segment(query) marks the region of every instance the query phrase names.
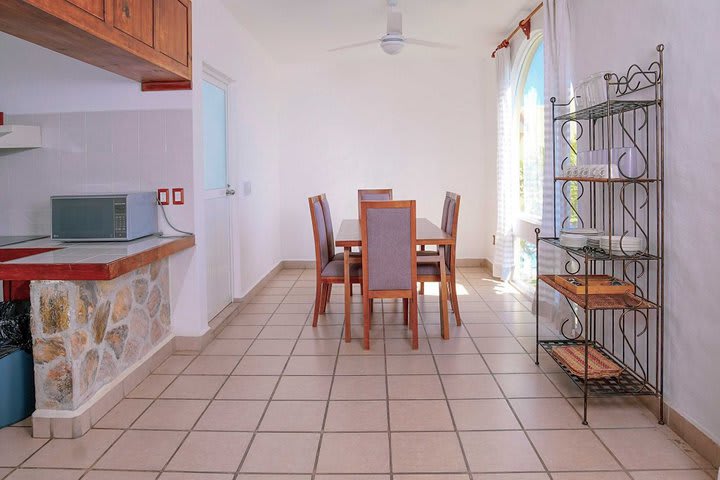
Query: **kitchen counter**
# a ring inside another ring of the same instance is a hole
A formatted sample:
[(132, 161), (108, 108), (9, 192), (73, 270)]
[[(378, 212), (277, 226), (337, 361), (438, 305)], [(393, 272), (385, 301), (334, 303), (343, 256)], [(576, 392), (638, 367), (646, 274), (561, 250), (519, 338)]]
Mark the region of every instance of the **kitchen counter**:
[(110, 280), (194, 246), (195, 236), (171, 237), (151, 236), (128, 242), (65, 243), (53, 240), (49, 237), (17, 243), (0, 247), (0, 280)]

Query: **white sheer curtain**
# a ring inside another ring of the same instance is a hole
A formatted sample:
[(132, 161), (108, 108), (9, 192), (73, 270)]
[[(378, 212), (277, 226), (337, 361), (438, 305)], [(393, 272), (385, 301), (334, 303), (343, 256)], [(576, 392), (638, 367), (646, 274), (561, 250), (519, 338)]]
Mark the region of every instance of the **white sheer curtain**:
[[(558, 234), (563, 219), (567, 213), (561, 191), (562, 184), (555, 185), (553, 166), (553, 143), (556, 147), (556, 167), (569, 153), (569, 149), (561, 136), (559, 123), (553, 137), (553, 122), (551, 105), (549, 99), (553, 96), (557, 98), (557, 103), (567, 103), (572, 96), (572, 51), (571, 24), (568, 0), (544, 0), (544, 77), (546, 97), (545, 122), (545, 155), (543, 173), (543, 207), (541, 229), (541, 236), (552, 236), (556, 230)], [(539, 269), (541, 273), (550, 273), (558, 270), (564, 261), (559, 249), (542, 247)], [(549, 288), (542, 288), (540, 296), (540, 312), (549, 316), (554, 316), (546, 309), (558, 306), (558, 298)], [(553, 192), (557, 201), (554, 205)]]
[(514, 262), (514, 240), (513, 229), (517, 213), (518, 203), (518, 187), (519, 171), (518, 162), (514, 159), (513, 119), (512, 61), (509, 48), (504, 48), (496, 51), (496, 57), (498, 96), (498, 128), (497, 157), (497, 223), (493, 264), (493, 275), (506, 281), (512, 273)]

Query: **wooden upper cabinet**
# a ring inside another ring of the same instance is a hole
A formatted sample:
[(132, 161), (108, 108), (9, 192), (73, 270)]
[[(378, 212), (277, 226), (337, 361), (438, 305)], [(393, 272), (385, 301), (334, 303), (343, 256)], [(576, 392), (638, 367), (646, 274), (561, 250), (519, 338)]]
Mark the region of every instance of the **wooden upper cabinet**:
[(152, 0), (110, 0), (113, 4), (113, 26), (119, 30), (141, 41), (147, 45), (153, 46), (153, 34), (154, 12)]
[(190, 13), (190, 5), (182, 0), (155, 0), (155, 23), (156, 47), (158, 51), (185, 65), (189, 65), (190, 47), (189, 37)]
[(0, 0), (0, 30), (52, 50), (143, 83), (143, 90), (183, 89), (189, 88), (192, 75), (191, 47), (192, 43), (192, 0)]

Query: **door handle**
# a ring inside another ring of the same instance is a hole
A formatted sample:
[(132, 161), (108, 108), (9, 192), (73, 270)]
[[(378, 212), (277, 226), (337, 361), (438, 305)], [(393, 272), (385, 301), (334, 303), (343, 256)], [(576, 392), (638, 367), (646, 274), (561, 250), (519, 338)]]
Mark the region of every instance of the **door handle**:
[(226, 190), (226, 196), (232, 196), (236, 194), (236, 191), (228, 186), (228, 188)]

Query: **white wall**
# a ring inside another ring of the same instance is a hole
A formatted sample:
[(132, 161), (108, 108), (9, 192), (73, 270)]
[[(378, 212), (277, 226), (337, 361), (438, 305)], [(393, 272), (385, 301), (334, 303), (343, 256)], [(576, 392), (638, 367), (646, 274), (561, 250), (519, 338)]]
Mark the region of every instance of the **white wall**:
[(357, 188), (392, 187), (396, 199), (416, 199), (418, 215), (440, 222), (444, 193), (449, 190), (462, 194), (458, 252), (459, 258), (491, 258), (495, 218), (496, 97), (494, 65), (486, 50), (454, 52), (407, 47), (400, 55), (389, 56), (372, 46), (364, 49), (334, 53), (312, 63), (282, 65), (283, 95), (281, 137), (281, 229), (283, 258), (297, 260), (314, 259), (313, 241), (306, 197), (321, 193), (328, 195), (336, 231), (342, 218), (357, 218)]
[(720, 95), (717, 85), (720, 67), (717, 62), (715, 31), (720, 12), (720, 4), (715, 0), (696, 0), (690, 3), (673, 0), (576, 0), (570, 3), (575, 38), (573, 42), (576, 80), (598, 71), (612, 70), (623, 71), (633, 62), (645, 66), (656, 57), (655, 45), (665, 43), (666, 197), (665, 275), (666, 287), (666, 334), (665, 381), (667, 402), (717, 442), (720, 442), (720, 354), (720, 327), (717, 310), (716, 288), (712, 280), (720, 268), (720, 257), (714, 251), (714, 241), (720, 237), (718, 182), (720, 178), (720, 138), (717, 134), (717, 113), (720, 109)]

